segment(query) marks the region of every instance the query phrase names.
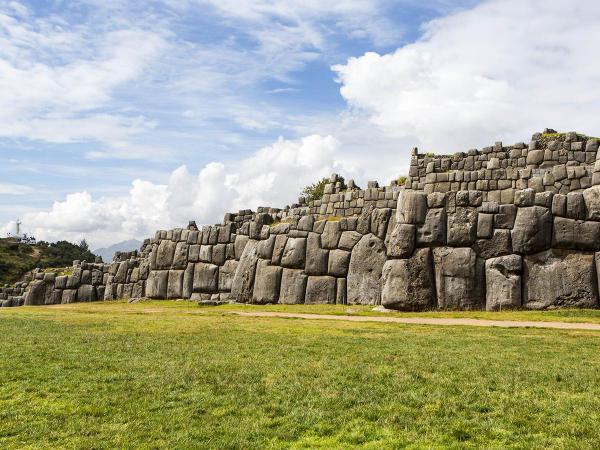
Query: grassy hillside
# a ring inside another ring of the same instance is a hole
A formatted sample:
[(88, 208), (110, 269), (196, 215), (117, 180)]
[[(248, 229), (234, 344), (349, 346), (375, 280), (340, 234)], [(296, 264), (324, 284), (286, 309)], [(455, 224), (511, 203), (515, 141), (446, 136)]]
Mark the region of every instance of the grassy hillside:
[(16, 281), (25, 273), (30, 270), (37, 267), (45, 268), (52, 267), (61, 267), (70, 266), (74, 260), (79, 259), (80, 260), (93, 261), (95, 257), (91, 252), (79, 246), (66, 241), (61, 241), (50, 244), (43, 242), (34, 245), (30, 245), (19, 243), (13, 239), (7, 238), (5, 239), (0, 239), (0, 284), (9, 283)]
[(239, 317), (184, 302), (150, 302), (131, 305), (121, 302), (13, 308), (0, 311), (0, 336), (13, 336), (18, 344), (0, 346), (0, 448), (474, 448), (599, 448), (600, 409), (600, 333), (579, 331), (420, 326), (411, 325)]

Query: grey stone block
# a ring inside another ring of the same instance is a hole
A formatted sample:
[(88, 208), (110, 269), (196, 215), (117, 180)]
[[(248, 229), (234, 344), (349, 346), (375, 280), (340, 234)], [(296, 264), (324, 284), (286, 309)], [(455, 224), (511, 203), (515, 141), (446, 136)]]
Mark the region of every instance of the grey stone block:
[(492, 237), (494, 228), (494, 215), (492, 214), (479, 213), (478, 215), (477, 234), (477, 238), (484, 239), (488, 239)]
[(381, 239), (384, 239), (387, 229), (388, 222), (390, 218), (392, 210), (388, 208), (378, 208), (373, 211), (371, 215), (370, 228), (370, 232), (375, 235)]
[(515, 205), (523, 207), (532, 206), (534, 205), (535, 195), (535, 191), (532, 189), (525, 189), (521, 190), (516, 190), (514, 200)]
[(446, 210), (443, 208), (432, 208), (427, 211), (425, 220), (423, 224), (417, 227), (416, 242), (418, 246), (429, 246), (446, 245), (447, 225), (447, 219)]
[(423, 311), (436, 306), (435, 287), (431, 250), (427, 248), (417, 249), (411, 259), (395, 260), (389, 260), (385, 262), (382, 273), (382, 289), (381, 302), (384, 307), (392, 309), (411, 311)]
[(363, 235), (355, 231), (343, 231), (341, 235), (338, 247), (343, 250), (352, 251), (355, 245), (359, 242)]
[(172, 266), (173, 269), (184, 269), (187, 267), (189, 246), (186, 242), (180, 242), (176, 244)]
[(557, 307), (571, 307), (594, 308), (598, 307), (598, 297), (597, 276), (594, 261), (594, 254), (552, 249), (534, 255), (526, 256), (524, 260), (524, 275), (523, 306), (530, 309), (543, 309)]
[(321, 235), (317, 233), (311, 232), (307, 238), (306, 257), (305, 272), (309, 275), (327, 275), (329, 251), (321, 248)]
[(332, 276), (341, 277), (345, 277), (347, 276), (350, 260), (351, 253), (347, 251), (343, 250), (336, 249), (329, 252), (328, 267), (328, 274)]
[(416, 235), (416, 226), (412, 224), (396, 224), (390, 236), (387, 247), (387, 255), (396, 258), (407, 258), (411, 256), (415, 247)]
[(167, 290), (169, 270), (154, 270), (150, 271), (146, 285), (146, 293), (147, 297), (157, 299), (166, 299), (167, 295)]
[(168, 240), (162, 240), (157, 248), (156, 259), (156, 265), (151, 269), (162, 270), (170, 269), (173, 262), (174, 255), (176, 246), (175, 242)]
[(508, 255), (489, 259), (485, 262), (486, 294), (486, 310), (491, 311), (501, 310), (507, 308), (511, 308), (520, 307), (522, 302), (521, 289), (522, 259), (520, 255)]
[(347, 295), (349, 304), (378, 304), (380, 300), (380, 279), (384, 263), (386, 259), (386, 250), (383, 241), (372, 234), (369, 234), (362, 237), (352, 251), (347, 281)]
[(281, 266), (288, 268), (304, 268), (307, 243), (307, 238), (288, 238), (281, 259)]
[(554, 221), (552, 242), (552, 246), (556, 248), (585, 250), (594, 251), (600, 250), (600, 222), (584, 221), (558, 217), (554, 217)]
[(269, 260), (260, 260), (257, 265), (253, 290), (252, 303), (259, 304), (277, 303), (279, 298), (282, 269), (281, 267), (271, 266)]
[(279, 234), (281, 235), (276, 235), (274, 244), (273, 253), (271, 261), (273, 265), (281, 265), (281, 260), (288, 238), (285, 234)]
[(584, 199), (583, 195), (579, 192), (569, 192), (566, 197), (566, 217), (573, 219), (585, 219), (586, 216), (585, 211), (585, 206)]
[(309, 276), (307, 280), (305, 302), (307, 304), (334, 304), (336, 300), (336, 278), (329, 276)]
[(307, 275), (301, 270), (295, 269), (285, 269), (284, 267), (282, 274), (279, 303), (286, 304), (299, 304), (304, 303), (307, 279)]
[(236, 260), (227, 260), (224, 264), (219, 270), (219, 274), (218, 287), (220, 292), (226, 292), (232, 290), (232, 285), (233, 281), (239, 262)]
[(200, 262), (195, 264), (193, 283), (193, 292), (214, 293), (218, 291), (218, 277), (219, 267), (213, 264)]
[(527, 254), (536, 253), (549, 247), (551, 240), (553, 219), (549, 209), (538, 206), (519, 208), (518, 209), (514, 227), (511, 233), (512, 245), (513, 249), (516, 253)]
[(485, 302), (485, 282), (484, 263), (471, 248), (465, 248), (438, 247), (433, 249), (434, 262), (438, 307), (442, 309), (482, 309)]
[(499, 211), (494, 217), (494, 227), (498, 229), (512, 229), (514, 225), (516, 217), (517, 210), (517, 206), (512, 204), (503, 204), (499, 206)]
[(182, 298), (183, 294), (183, 286), (184, 270), (170, 270), (168, 275), (167, 296), (168, 299), (178, 299)]
[(423, 223), (427, 210), (427, 195), (423, 192), (407, 190), (401, 190), (398, 197), (397, 210), (396, 214), (398, 223), (419, 224)]
[(231, 300), (242, 303), (248, 303), (252, 300), (255, 273), (258, 260), (257, 249), (258, 241), (250, 240), (246, 244), (233, 279), (231, 290)]
[(340, 238), (342, 233), (340, 227), (340, 223), (337, 221), (327, 221), (325, 223), (323, 232), (321, 236), (321, 241), (323, 249), (333, 249), (337, 248)]
[(600, 221), (600, 185), (598, 186), (593, 186), (583, 191), (583, 195), (585, 206), (587, 219), (596, 221)]
[(447, 243), (451, 246), (467, 246), (472, 244), (477, 238), (477, 209), (462, 207), (457, 207), (455, 213), (448, 214), (447, 229)]

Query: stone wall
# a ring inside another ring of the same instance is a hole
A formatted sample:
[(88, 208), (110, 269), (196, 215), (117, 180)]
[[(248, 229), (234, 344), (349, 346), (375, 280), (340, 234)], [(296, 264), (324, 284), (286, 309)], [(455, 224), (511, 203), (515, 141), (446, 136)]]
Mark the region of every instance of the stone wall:
[(480, 150), (475, 149), (450, 155), (438, 156), (430, 154), (421, 154), (413, 150), (407, 188), (421, 190), (427, 193), (436, 192), (448, 192), (462, 190), (479, 190), (484, 192), (484, 200), (513, 203), (514, 190), (532, 188), (536, 192), (550, 192), (564, 194), (585, 189), (600, 182), (599, 167), (595, 169), (596, 155), (599, 143), (598, 138), (592, 138), (573, 132), (561, 134), (550, 129), (542, 133), (535, 133), (528, 145), (523, 142), (504, 147), (502, 142), (496, 142), (494, 146), (486, 147)]
[[(161, 230), (145, 241), (139, 252), (117, 255), (111, 264), (76, 262), (71, 275), (59, 276), (38, 272), (30, 283), (11, 288), (27, 305), (134, 298), (191, 299), (204, 302), (281, 303), (325, 303), (382, 305), (389, 308), (414, 311), (436, 309), (500, 309), (514, 306), (535, 309), (562, 307), (598, 308), (598, 260), (600, 253), (600, 179), (596, 176), (597, 140), (573, 133), (561, 134), (550, 132), (536, 134), (530, 144), (501, 145), (451, 156), (424, 156), (414, 152), (408, 184), (402, 188), (395, 183), (381, 188), (373, 181), (363, 190), (333, 174), (321, 200), (308, 202), (303, 199), (287, 208), (261, 208), (226, 214), (222, 224), (197, 228), (193, 222), (187, 229)], [(20, 301), (12, 301), (4, 306), (16, 306)]]

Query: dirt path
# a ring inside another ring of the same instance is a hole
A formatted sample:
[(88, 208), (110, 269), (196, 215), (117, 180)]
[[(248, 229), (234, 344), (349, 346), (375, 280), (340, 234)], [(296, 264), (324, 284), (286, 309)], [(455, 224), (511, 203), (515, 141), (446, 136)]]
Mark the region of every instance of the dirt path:
[(600, 324), (586, 323), (551, 322), (533, 321), (521, 321), (493, 320), (461, 318), (421, 318), (417, 317), (413, 318), (391, 317), (367, 316), (332, 315), (318, 314), (293, 313), (273, 312), (254, 312), (232, 311), (230, 313), (242, 316), (251, 317), (269, 317), (326, 320), (352, 321), (355, 322), (377, 322), (392, 323), (425, 325), (462, 326), (496, 327), (509, 328), (545, 328), (575, 330), (587, 330), (600, 331)]

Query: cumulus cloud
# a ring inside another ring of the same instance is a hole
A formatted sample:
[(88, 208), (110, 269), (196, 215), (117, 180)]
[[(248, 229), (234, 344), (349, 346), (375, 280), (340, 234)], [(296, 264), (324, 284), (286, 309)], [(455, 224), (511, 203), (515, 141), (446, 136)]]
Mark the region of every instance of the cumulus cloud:
[[(265, 205), (282, 207), (294, 201), (303, 187), (341, 167), (339, 142), (331, 136), (312, 135), (298, 140), (279, 140), (236, 164), (229, 166), (215, 162), (207, 164), (197, 175), (190, 173), (187, 167), (181, 166), (172, 172), (164, 185), (142, 180), (135, 180), (126, 196), (94, 199), (88, 191), (68, 194), (64, 200), (55, 202), (48, 211), (26, 213), (22, 218), (23, 229), (40, 239), (54, 241), (60, 239), (77, 241), (85, 237), (95, 248), (133, 237), (142, 238), (151, 236), (156, 229), (187, 225), (188, 220), (196, 220), (198, 224), (208, 224), (220, 222), (225, 212)], [(14, 221), (4, 225), (1, 233), (14, 231)]]
[(422, 143), (427, 151), (449, 152), (468, 149), (474, 145), (487, 145), (495, 139), (520, 140), (546, 127), (598, 133), (597, 117), (600, 112), (600, 92), (597, 88), (600, 77), (600, 62), (597, 57), (596, 43), (600, 38), (600, 3), (592, 1), (574, 2), (567, 0), (489, 0), (471, 9), (434, 20), (424, 25), (422, 38), (391, 53), (382, 55), (371, 52), (333, 67), (341, 84), (341, 93), (351, 107), (368, 115), (371, 121), (389, 135), (410, 137)]

